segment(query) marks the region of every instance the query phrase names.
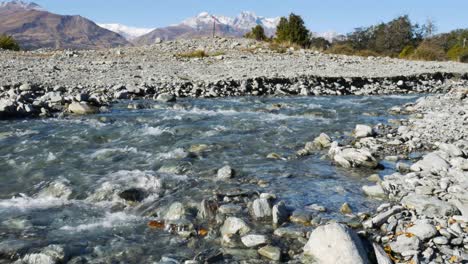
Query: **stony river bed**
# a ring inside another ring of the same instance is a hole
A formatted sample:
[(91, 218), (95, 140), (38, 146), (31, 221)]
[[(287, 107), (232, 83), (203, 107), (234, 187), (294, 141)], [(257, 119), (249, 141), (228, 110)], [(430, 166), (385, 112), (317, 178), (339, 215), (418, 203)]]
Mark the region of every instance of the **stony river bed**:
[[(342, 97), (296, 97), (264, 98), (254, 97), (206, 99), (181, 99), (174, 103), (143, 102), (148, 107), (137, 110), (127, 108), (131, 101), (122, 101), (111, 107), (109, 112), (86, 116), (43, 119), (0, 121), (0, 263), (8, 263), (27, 254), (50, 250), (73, 263), (145, 263), (211, 259), (213, 264), (220, 256), (228, 262), (245, 259), (265, 260), (243, 240), (240, 244), (230, 237), (220, 239), (219, 228), (231, 216), (239, 217), (248, 223), (250, 233), (265, 235), (268, 243), (282, 250), (283, 260), (302, 250), (305, 241), (297, 233), (305, 234), (312, 229), (306, 222), (316, 221), (320, 223), (333, 219), (352, 225), (354, 220), (344, 214), (342, 206), (346, 202), (354, 213), (374, 211), (381, 202), (365, 196), (360, 187), (371, 184), (368, 176), (378, 173), (384, 175), (393, 173), (394, 163), (386, 161), (382, 170), (345, 169), (334, 166), (328, 158), (323, 157), (327, 152), (318, 151), (306, 157), (296, 156), (296, 152), (324, 131), (335, 139), (344, 139), (357, 123), (375, 125), (396, 117), (388, 113), (388, 108), (414, 101), (420, 96), (377, 96), (373, 97), (346, 96)], [(277, 203), (282, 200), (288, 209), (296, 213), (283, 225), (286, 235), (275, 232), (270, 218), (262, 219), (251, 212), (257, 197)], [(208, 207), (216, 203), (217, 215), (211, 216), (202, 206)], [(255, 242), (262, 238), (253, 236), (250, 240)], [(228, 168), (220, 173), (219, 168)], [(288, 241), (292, 236), (296, 242)]]

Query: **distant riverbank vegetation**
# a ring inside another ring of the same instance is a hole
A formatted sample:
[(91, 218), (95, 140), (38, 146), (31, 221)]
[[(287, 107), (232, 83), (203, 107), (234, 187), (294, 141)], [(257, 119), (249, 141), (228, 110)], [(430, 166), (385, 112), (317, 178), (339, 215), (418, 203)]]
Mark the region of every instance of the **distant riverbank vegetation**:
[(277, 27), (275, 36), (267, 37), (261, 25), (256, 27), (244, 37), (270, 42), (270, 47), (279, 52), (284, 52), (290, 47), (314, 49), (327, 53), (362, 56), (387, 57), (416, 60), (439, 61), (456, 61), (468, 63), (468, 29), (459, 29), (446, 33), (436, 34), (437, 29), (435, 24), (431, 19), (422, 25), (413, 23), (407, 15), (398, 17), (388, 22), (370, 26), (357, 28), (346, 35), (341, 35), (331, 40), (316, 36), (305, 27), (303, 19), (295, 14), (290, 14), (288, 18), (282, 17)]

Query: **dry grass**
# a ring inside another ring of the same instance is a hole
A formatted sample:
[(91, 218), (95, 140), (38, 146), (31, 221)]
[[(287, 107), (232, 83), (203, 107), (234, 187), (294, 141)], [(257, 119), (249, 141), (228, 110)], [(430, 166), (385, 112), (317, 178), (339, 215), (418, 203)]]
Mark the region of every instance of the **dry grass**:
[(190, 59), (195, 58), (199, 58), (214, 57), (219, 56), (227, 54), (226, 53), (222, 51), (218, 51), (213, 53), (208, 53), (203, 50), (196, 50), (194, 51), (193, 51), (181, 53), (176, 54), (175, 56), (179, 58), (186, 58)]

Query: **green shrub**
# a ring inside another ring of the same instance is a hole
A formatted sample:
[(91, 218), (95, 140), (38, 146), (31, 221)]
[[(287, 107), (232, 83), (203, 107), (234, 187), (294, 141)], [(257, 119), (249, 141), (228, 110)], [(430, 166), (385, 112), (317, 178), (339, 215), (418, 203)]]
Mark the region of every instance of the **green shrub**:
[(467, 62), (468, 51), (468, 47), (464, 48), (457, 44), (458, 45), (454, 45), (451, 49), (448, 50), (447, 55), (447, 56), (450, 60), (463, 62)]
[(410, 57), (410, 56), (414, 54), (415, 50), (414, 46), (410, 45), (407, 46), (400, 52), (399, 57), (401, 59), (406, 59)]
[(411, 57), (411, 59), (419, 60), (432, 61), (442, 61), (447, 59), (445, 52), (443, 49), (437, 46), (427, 43), (423, 42), (422, 44), (418, 46)]
[(349, 55), (353, 55), (357, 52), (348, 44), (336, 44), (326, 51), (326, 53), (336, 54)]
[(243, 37), (254, 39), (258, 41), (263, 41), (267, 40), (267, 36), (265, 34), (264, 28), (260, 25), (256, 25), (258, 26), (253, 27), (251, 31), (244, 35), (246, 36)]
[(18, 51), (20, 50), (20, 46), (19, 45), (13, 37), (5, 35), (0, 35), (0, 49), (4, 49)]

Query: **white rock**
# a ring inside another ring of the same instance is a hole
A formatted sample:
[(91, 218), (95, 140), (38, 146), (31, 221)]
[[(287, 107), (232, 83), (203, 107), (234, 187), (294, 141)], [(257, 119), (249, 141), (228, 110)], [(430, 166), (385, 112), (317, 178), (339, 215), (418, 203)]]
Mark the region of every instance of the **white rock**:
[(267, 217), (271, 217), (272, 215), (272, 209), (267, 199), (261, 198), (254, 200), (253, 204), (252, 205), (252, 213), (254, 218), (257, 219), (263, 219)]
[(248, 235), (241, 237), (241, 240), (243, 244), (247, 247), (254, 247), (264, 245), (268, 243), (268, 240), (266, 236), (262, 235), (248, 234), (250, 235)]
[(172, 203), (165, 215), (164, 219), (170, 221), (172, 221), (182, 219), (185, 213), (185, 210), (183, 204), (179, 202), (175, 202), (173, 203)]
[(236, 234), (244, 235), (248, 233), (250, 230), (249, 226), (245, 223), (245, 221), (239, 218), (235, 217), (228, 217), (225, 221), (223, 225), (220, 230), (222, 235), (225, 236), (230, 236)]
[(374, 131), (373, 130), (370, 126), (364, 125), (362, 125), (358, 124), (355, 129), (354, 134), (356, 138), (361, 138), (370, 137), (374, 135)]
[(81, 115), (94, 114), (99, 112), (99, 109), (96, 107), (84, 102), (78, 103), (79, 102), (75, 102), (71, 104), (68, 107), (69, 112), (73, 113), (74, 114)]
[(226, 180), (232, 178), (234, 175), (234, 170), (229, 166), (225, 166), (223, 167), (217, 171), (217, 178), (221, 180)]
[(425, 241), (433, 237), (437, 234), (437, 230), (436, 229), (433, 225), (426, 223), (416, 223), (415, 225), (407, 229), (407, 232), (416, 235), (420, 240)]
[(310, 236), (308, 243), (304, 246), (304, 254), (313, 256), (320, 264), (334, 264), (338, 263), (343, 264), (352, 264), (369, 263), (365, 250), (360, 239), (354, 231), (341, 224), (335, 223), (323, 226), (320, 226), (314, 230)]

